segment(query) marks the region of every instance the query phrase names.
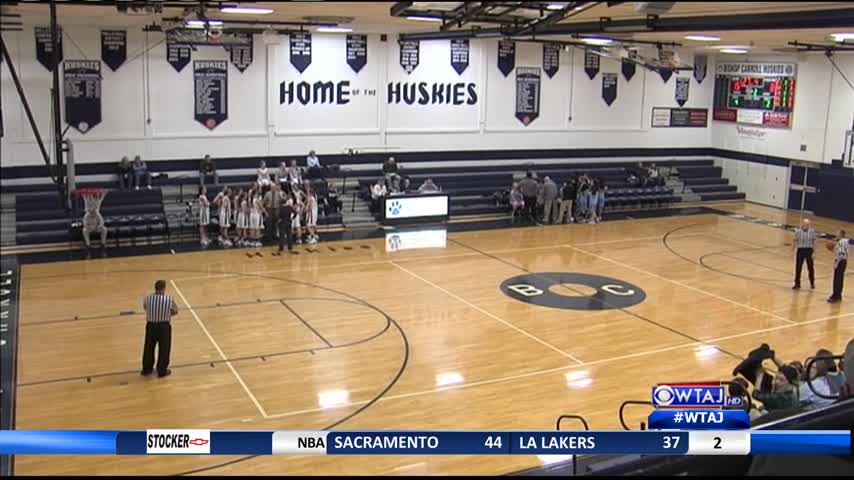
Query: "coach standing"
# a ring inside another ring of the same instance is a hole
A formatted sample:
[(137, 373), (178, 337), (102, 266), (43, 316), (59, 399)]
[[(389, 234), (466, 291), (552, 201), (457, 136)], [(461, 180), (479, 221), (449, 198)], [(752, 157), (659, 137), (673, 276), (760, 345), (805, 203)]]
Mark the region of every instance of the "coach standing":
[(795, 279), (793, 289), (795, 290), (800, 289), (800, 284), (802, 268), (804, 261), (806, 261), (811, 288), (815, 290), (815, 283), (814, 264), (813, 257), (816, 238), (816, 231), (811, 227), (809, 219), (803, 219), (801, 228), (797, 229), (795, 233), (796, 262), (795, 269)]
[(171, 375), (169, 367), (171, 346), (171, 317), (178, 314), (177, 303), (169, 296), (165, 294), (166, 282), (158, 279), (155, 284), (155, 292), (146, 296), (143, 302), (146, 318), (146, 329), (141, 374), (145, 376), (152, 374), (154, 365), (154, 353), (155, 345), (158, 346), (157, 370), (159, 378)]
[(849, 241), (844, 230), (840, 230), (839, 235), (833, 250), (834, 260), (834, 268), (833, 291), (831, 297), (826, 300), (830, 303), (838, 303), (842, 298), (843, 285), (845, 272), (847, 265)]

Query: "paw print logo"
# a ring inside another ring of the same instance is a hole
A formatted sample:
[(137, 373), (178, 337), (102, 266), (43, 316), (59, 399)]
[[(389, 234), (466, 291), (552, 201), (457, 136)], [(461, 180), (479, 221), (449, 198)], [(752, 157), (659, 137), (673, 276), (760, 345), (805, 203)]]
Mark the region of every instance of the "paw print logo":
[(399, 201), (392, 201), (389, 208), (390, 208), (390, 213), (393, 215), (397, 215), (401, 212), (402, 206)]

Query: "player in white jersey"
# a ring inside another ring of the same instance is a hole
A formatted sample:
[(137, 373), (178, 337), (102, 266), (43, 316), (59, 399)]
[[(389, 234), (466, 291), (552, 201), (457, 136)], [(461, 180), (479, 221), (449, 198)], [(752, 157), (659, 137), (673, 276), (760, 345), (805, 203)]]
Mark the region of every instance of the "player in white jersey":
[(202, 247), (207, 247), (210, 243), (207, 232), (210, 221), (210, 203), (207, 197), (207, 191), (205, 186), (200, 187), (198, 202), (199, 224), (201, 243)]
[(228, 236), (232, 212), (232, 202), (230, 196), (231, 192), (229, 187), (225, 187), (215, 198), (213, 203), (219, 207), (218, 213), (218, 217), (220, 229), (220, 233), (219, 242), (225, 247), (230, 247), (232, 244)]
[(238, 246), (247, 246), (248, 237), (249, 219), (250, 210), (248, 201), (247, 200), (247, 195), (242, 195), (238, 201), (239, 203), (239, 208), (237, 216), (238, 243), (237, 241)]
[(301, 220), (304, 210), (303, 193), (298, 189), (294, 189), (292, 194), (293, 202), (294, 215), (292, 223), (292, 232), (298, 245), (302, 243), (302, 233)]
[(317, 235), (318, 207), (318, 203), (316, 194), (311, 187), (307, 188), (305, 211), (305, 220), (307, 235), (307, 242), (313, 244), (317, 243), (319, 239)]
[(251, 240), (250, 240), (252, 247), (262, 247), (261, 238), (261, 229), (263, 225), (262, 218), (264, 209), (262, 203), (262, 199), (260, 194), (255, 194), (251, 200), (251, 205), (249, 217), (249, 227)]

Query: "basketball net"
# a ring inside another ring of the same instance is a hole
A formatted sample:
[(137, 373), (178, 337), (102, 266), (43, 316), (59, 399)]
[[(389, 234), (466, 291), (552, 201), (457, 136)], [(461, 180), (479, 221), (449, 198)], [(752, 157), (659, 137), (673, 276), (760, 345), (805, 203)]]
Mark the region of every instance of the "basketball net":
[(78, 189), (78, 195), (84, 199), (85, 209), (88, 212), (99, 213), (101, 204), (106, 196), (110, 191), (106, 189), (86, 188)]

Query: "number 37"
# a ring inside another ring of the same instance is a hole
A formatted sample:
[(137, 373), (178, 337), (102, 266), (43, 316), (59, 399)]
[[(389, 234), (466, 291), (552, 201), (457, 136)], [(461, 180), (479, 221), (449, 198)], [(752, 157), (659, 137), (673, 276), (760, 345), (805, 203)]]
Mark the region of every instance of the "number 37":
[(680, 438), (681, 437), (675, 436), (664, 436), (663, 439), (663, 449), (673, 449), (677, 448)]

